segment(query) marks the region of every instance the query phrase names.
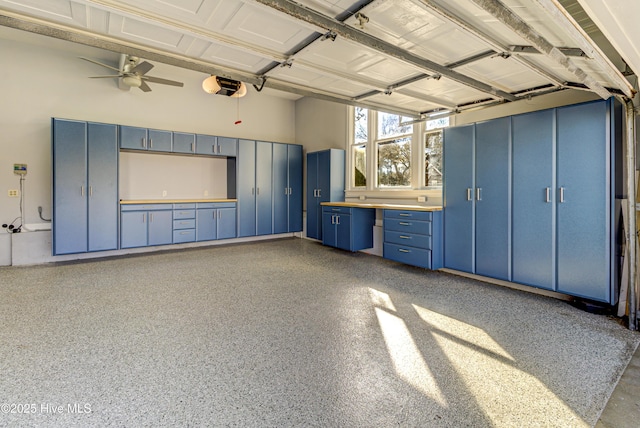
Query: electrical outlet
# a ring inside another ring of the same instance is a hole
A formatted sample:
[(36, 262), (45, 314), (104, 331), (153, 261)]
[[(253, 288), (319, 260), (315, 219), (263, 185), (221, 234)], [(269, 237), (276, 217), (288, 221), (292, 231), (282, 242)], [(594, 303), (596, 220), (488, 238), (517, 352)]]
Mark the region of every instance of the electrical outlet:
[(166, 197), (167, 196), (167, 192), (168, 191), (164, 190), (162, 192), (162, 197)]
[(418, 202), (426, 202), (426, 197), (424, 196), (418, 196), (418, 199), (417, 197)]
[(366, 200), (366, 196), (364, 195), (360, 195), (359, 198), (361, 200)]
[(19, 190), (15, 189), (12, 189), (8, 190), (8, 196), (11, 197), (18, 197), (19, 195)]

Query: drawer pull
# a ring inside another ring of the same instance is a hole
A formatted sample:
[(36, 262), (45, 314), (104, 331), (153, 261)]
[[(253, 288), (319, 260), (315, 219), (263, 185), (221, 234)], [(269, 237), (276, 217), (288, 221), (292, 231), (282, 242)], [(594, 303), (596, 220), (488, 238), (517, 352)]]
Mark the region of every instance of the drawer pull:
[(186, 235), (190, 233), (191, 232), (180, 232), (181, 235)]
[(409, 236), (403, 235), (400, 235), (399, 238), (404, 239), (413, 239)]
[(398, 249), (399, 252), (408, 253), (410, 253), (410, 250), (408, 250), (400, 248), (401, 249)]
[(412, 224), (408, 222), (399, 222), (400, 225), (406, 226), (410, 226)]
[(411, 214), (407, 213), (399, 213), (399, 216), (407, 217), (411, 217)]
[(183, 221), (181, 221), (180, 224), (189, 224), (189, 222)]
[(189, 212), (185, 212), (183, 211), (178, 214), (184, 215), (187, 215), (191, 213)]

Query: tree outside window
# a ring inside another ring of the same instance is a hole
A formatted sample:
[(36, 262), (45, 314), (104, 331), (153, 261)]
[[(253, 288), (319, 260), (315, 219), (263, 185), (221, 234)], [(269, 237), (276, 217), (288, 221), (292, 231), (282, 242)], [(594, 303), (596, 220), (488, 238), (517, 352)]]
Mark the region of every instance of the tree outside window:
[(383, 142), (378, 144), (378, 186), (383, 187), (411, 186), (411, 137), (396, 139), (391, 141)]
[(355, 109), (354, 132), (354, 145), (352, 146), (352, 150), (353, 180), (354, 187), (366, 187), (366, 147), (368, 139), (368, 109), (357, 107)]

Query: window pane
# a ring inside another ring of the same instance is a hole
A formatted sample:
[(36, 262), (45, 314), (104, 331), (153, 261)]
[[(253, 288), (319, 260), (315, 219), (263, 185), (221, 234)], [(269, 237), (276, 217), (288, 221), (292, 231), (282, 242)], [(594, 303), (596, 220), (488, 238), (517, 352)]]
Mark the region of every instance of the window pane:
[(353, 172), (354, 186), (357, 187), (366, 187), (366, 145), (362, 144), (364, 145), (353, 146), (352, 155), (353, 164), (354, 168)]
[(368, 139), (368, 109), (361, 108), (359, 107), (355, 107), (354, 126), (354, 143), (366, 143)]
[(427, 133), (425, 139), (425, 186), (442, 186), (442, 131), (437, 131), (435, 132)]
[(406, 137), (383, 143), (378, 144), (378, 184), (380, 187), (401, 186), (409, 186), (411, 182), (410, 160), (411, 158), (411, 137)]
[(378, 139), (382, 139), (413, 133), (413, 125), (400, 126), (400, 121), (410, 121), (411, 119), (392, 114), (379, 112), (378, 115)]
[(450, 119), (447, 115), (447, 117), (436, 119), (430, 120), (426, 122), (426, 130), (429, 131), (435, 129), (446, 127), (448, 127), (450, 122), (449, 119)]

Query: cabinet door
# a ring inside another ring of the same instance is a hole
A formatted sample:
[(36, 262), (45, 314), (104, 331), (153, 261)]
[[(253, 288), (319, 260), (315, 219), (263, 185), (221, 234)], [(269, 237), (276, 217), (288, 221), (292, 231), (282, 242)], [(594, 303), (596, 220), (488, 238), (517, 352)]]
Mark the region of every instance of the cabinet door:
[(444, 129), (444, 166), (443, 170), (444, 178), (444, 267), (471, 273), (474, 267), (473, 251), (474, 247), (474, 197), (473, 193), (474, 185), (474, 142), (475, 134), (473, 125), (464, 126)]
[(213, 155), (218, 155), (218, 150), (217, 137), (213, 136), (206, 135), (202, 135), (198, 134), (196, 137), (196, 153), (200, 154)]
[(87, 252), (87, 227), (88, 223), (87, 212), (87, 153), (86, 142), (87, 126), (85, 122), (70, 121), (54, 119), (53, 124), (53, 255)]
[(195, 134), (188, 133), (174, 132), (173, 135), (173, 152), (180, 153), (195, 153), (196, 148), (195, 139)]
[(118, 213), (119, 209), (118, 200), (118, 157), (117, 126), (108, 124), (89, 123), (87, 131), (88, 153), (88, 251), (96, 251), (117, 249), (118, 241)]
[(120, 247), (123, 248), (142, 247), (147, 245), (147, 229), (148, 215), (146, 211), (127, 211), (121, 213), (121, 222), (120, 226), (121, 234)]
[(507, 117), (476, 124), (475, 150), (476, 156), (476, 174), (475, 233), (476, 237), (475, 246), (475, 273), (497, 279), (510, 280), (511, 230), (510, 226), (511, 216), (510, 180), (511, 168), (510, 152), (511, 142), (511, 119)]
[(221, 239), (236, 238), (236, 208), (221, 208), (217, 210), (217, 239)]
[(239, 140), (238, 145), (237, 170), (237, 198), (238, 220), (238, 237), (252, 236), (256, 236), (256, 198), (255, 193), (256, 149), (256, 145), (255, 141), (247, 140)]
[(222, 156), (226, 156), (233, 157), (237, 156), (237, 139), (233, 138), (222, 137), (218, 137), (218, 154)]
[(337, 246), (336, 227), (334, 224), (334, 214), (329, 211), (322, 213), (322, 217), (323, 229), (322, 239), (323, 245), (335, 247)]
[(127, 126), (122, 126), (122, 124), (119, 128), (120, 148), (125, 149), (146, 150), (148, 149), (147, 134), (147, 129), (143, 128)]
[(557, 111), (557, 185), (558, 189), (557, 218), (557, 289), (561, 292), (607, 302), (610, 300), (609, 271), (610, 250), (609, 229), (611, 223), (609, 207), (610, 196), (609, 139), (607, 121), (607, 102), (603, 101), (560, 108)]
[(289, 188), (288, 181), (288, 161), (287, 144), (273, 143), (273, 193), (274, 197), (273, 202), (273, 224), (274, 226), (273, 233), (285, 233), (289, 231), (289, 197), (288, 192)]
[(336, 247), (344, 250), (353, 251), (354, 246), (352, 232), (352, 215), (338, 214), (335, 221), (336, 223)]
[(513, 208), (512, 227), (513, 231), (512, 242), (513, 254), (512, 281), (520, 283), (555, 290), (555, 229), (554, 225), (555, 199), (554, 183), (555, 171), (554, 166), (555, 138), (553, 134), (555, 113), (552, 109), (514, 116), (512, 120), (513, 132)]
[(318, 152), (307, 153), (307, 195), (307, 229), (306, 233), (309, 238), (318, 239), (322, 239), (322, 226), (323, 220), (317, 196), (318, 180)]
[(214, 209), (198, 209), (196, 213), (196, 240), (199, 241), (213, 240), (217, 239), (217, 211)]
[(171, 244), (173, 240), (173, 214), (172, 210), (161, 210), (157, 211), (148, 211), (148, 245), (158, 245)]
[(302, 217), (303, 197), (302, 193), (303, 185), (302, 181), (303, 175), (303, 161), (302, 146), (298, 145), (288, 145), (288, 170), (289, 194), (289, 232), (298, 232), (302, 231)]
[(256, 145), (256, 235), (273, 234), (272, 199), (272, 143), (258, 141)]
[(166, 131), (162, 130), (148, 129), (148, 148), (149, 150), (165, 152), (172, 152), (172, 131)]

